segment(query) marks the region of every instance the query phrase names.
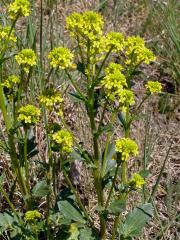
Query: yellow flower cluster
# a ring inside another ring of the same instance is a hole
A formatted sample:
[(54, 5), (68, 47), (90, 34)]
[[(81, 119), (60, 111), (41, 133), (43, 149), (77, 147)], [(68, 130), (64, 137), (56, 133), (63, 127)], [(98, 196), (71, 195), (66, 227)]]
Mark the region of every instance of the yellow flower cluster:
[(52, 139), (57, 143), (61, 145), (60, 146), (63, 152), (69, 153), (72, 152), (73, 140), (72, 136), (70, 132), (66, 130), (59, 130), (59, 131), (55, 133), (52, 135)]
[(122, 111), (125, 112), (126, 112), (128, 106), (131, 106), (135, 104), (134, 94), (133, 91), (132, 91), (128, 89), (123, 89), (121, 90), (117, 93), (118, 99), (119, 104), (120, 102), (120, 107), (122, 104)]
[(137, 36), (127, 37), (126, 48), (126, 55), (128, 59), (126, 60), (126, 64), (130, 65), (137, 66), (142, 63), (148, 64), (156, 59), (152, 51), (145, 47), (145, 43), (143, 39), (141, 37)]
[(8, 40), (9, 41), (16, 42), (17, 40), (15, 36), (14, 35), (14, 31), (13, 29), (10, 35), (10, 33), (11, 27), (9, 26), (0, 26), (0, 41), (3, 41), (4, 42)]
[(34, 210), (32, 211), (28, 211), (25, 213), (25, 217), (24, 218), (26, 222), (35, 222), (39, 219), (41, 218), (41, 214), (38, 210)]
[(157, 93), (161, 93), (162, 89), (162, 84), (160, 82), (156, 81), (149, 81), (145, 86), (149, 94), (150, 92), (150, 94)]
[(47, 90), (38, 98), (40, 99), (40, 103), (46, 106), (48, 109), (52, 109), (53, 105), (55, 104), (59, 104), (63, 102), (63, 99), (60, 93), (56, 90), (52, 88), (51, 88)]
[(53, 49), (52, 50), (49, 54), (48, 57), (51, 61), (50, 60), (50, 65), (54, 68), (62, 68), (60, 69), (72, 68), (74, 67), (73, 60), (74, 55), (73, 55), (69, 49), (62, 47), (58, 47)]
[(13, 89), (14, 86), (20, 83), (20, 80), (18, 76), (14, 75), (10, 75), (1, 85), (3, 87), (5, 87), (9, 89)]
[(121, 73), (122, 67), (121, 65), (111, 62), (107, 68), (105, 70), (106, 76), (102, 79), (101, 84), (102, 88), (103, 86), (105, 90), (109, 99), (113, 101), (114, 101), (116, 94), (124, 88), (122, 87), (126, 87), (127, 85), (126, 79), (124, 75)]
[(142, 177), (137, 173), (135, 173), (130, 180), (129, 183), (130, 186), (136, 189), (139, 188), (143, 187), (141, 186), (145, 184), (145, 181), (143, 177)]
[(127, 161), (130, 156), (130, 155), (135, 156), (138, 154), (138, 147), (136, 143), (136, 142), (131, 139), (127, 138), (123, 138), (116, 140), (115, 144), (115, 148), (116, 152), (121, 153), (122, 155), (122, 161)]
[(106, 51), (110, 51), (108, 50), (112, 49), (112, 52), (119, 52), (124, 48), (125, 44), (124, 36), (121, 33), (117, 32), (109, 32), (104, 39), (104, 50)]
[(20, 51), (15, 57), (15, 58), (19, 65), (21, 65), (26, 73), (29, 73), (30, 67), (32, 67), (36, 65), (37, 58), (36, 57), (35, 52), (31, 49), (24, 49)]
[(30, 2), (27, 0), (16, 0), (10, 4), (8, 9), (8, 13), (9, 13), (11, 19), (15, 19), (19, 16), (25, 16), (25, 17), (29, 16), (31, 12), (30, 7)]
[(127, 89), (127, 84), (125, 76), (121, 72), (123, 69), (121, 65), (116, 63), (111, 62), (107, 68), (105, 70), (106, 76), (102, 79), (101, 84), (102, 87), (104, 87), (107, 97), (112, 101), (117, 100), (119, 104), (119, 108), (124, 112), (126, 112), (128, 106), (135, 104), (134, 94), (132, 90)]
[(27, 106), (22, 106), (19, 110), (18, 121), (22, 122), (24, 124), (31, 124), (29, 125), (37, 123), (39, 120), (40, 114), (40, 110), (34, 106), (32, 105), (25, 105)]
[(79, 13), (74, 13), (70, 15), (70, 16), (66, 18), (66, 27), (69, 31), (71, 36), (76, 37), (81, 37), (86, 41), (92, 41), (96, 39), (100, 36), (102, 35), (102, 31), (104, 23), (103, 19), (101, 15), (96, 13), (92, 11), (87, 11), (81, 14)]

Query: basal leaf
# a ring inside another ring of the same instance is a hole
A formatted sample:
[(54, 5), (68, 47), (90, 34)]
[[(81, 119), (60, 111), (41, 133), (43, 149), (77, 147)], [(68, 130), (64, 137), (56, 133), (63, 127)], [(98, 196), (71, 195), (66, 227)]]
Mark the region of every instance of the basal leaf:
[(49, 192), (49, 187), (47, 185), (46, 181), (43, 180), (43, 181), (38, 182), (34, 187), (32, 191), (33, 196), (39, 198), (39, 197), (43, 197), (47, 196), (47, 195)]
[(140, 235), (147, 222), (151, 219), (153, 213), (153, 209), (152, 204), (148, 203), (141, 205), (140, 206), (135, 208), (127, 217), (126, 221), (122, 224), (120, 226), (119, 230), (120, 236), (122, 236), (124, 238), (132, 237), (136, 237)]
[(125, 201), (119, 200), (114, 200), (110, 205), (108, 209), (110, 213), (115, 214), (115, 215), (121, 213), (125, 208)]
[(57, 203), (59, 210), (64, 217), (71, 220), (82, 223), (85, 223), (85, 221), (83, 217), (79, 211), (69, 202), (65, 200), (66, 201), (60, 201)]

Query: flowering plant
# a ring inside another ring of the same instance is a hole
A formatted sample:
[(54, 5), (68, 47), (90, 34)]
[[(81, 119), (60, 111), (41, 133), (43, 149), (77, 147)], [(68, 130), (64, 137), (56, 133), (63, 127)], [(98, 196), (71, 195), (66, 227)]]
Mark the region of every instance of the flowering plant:
[[(48, 55), (50, 69), (49, 73), (46, 72), (47, 66), (43, 67), (42, 58), (38, 60), (38, 55), (30, 48), (24, 48), (12, 56), (18, 66), (18, 74), (5, 78), (2, 71), (2, 81), (0, 85), (0, 105), (7, 133), (8, 152), (11, 158), (12, 170), (22, 195), (21, 199), (25, 204), (26, 211), (24, 219), (18, 213), (4, 190), (0, 187), (10, 207), (21, 225), (24, 220), (26, 226), (31, 225), (30, 229), (35, 229), (35, 239), (39, 239), (40, 233), (36, 228), (36, 224), (42, 224), (43, 230), (46, 234), (48, 239), (58, 239), (60, 231), (69, 235), (70, 239), (83, 239), (84, 233), (88, 233), (88, 239), (97, 239), (106, 240), (108, 235), (114, 240), (118, 237), (124, 239), (131, 239), (139, 234), (152, 214), (152, 207), (150, 203), (143, 204), (140, 208), (135, 206), (135, 212), (139, 211), (139, 215), (146, 219), (137, 226), (129, 220), (132, 216), (124, 217), (123, 213), (126, 209), (127, 203), (131, 195), (135, 191), (139, 192), (145, 185), (145, 178), (142, 171), (131, 173), (128, 166), (129, 161), (136, 161), (139, 153), (136, 136), (132, 136), (131, 129), (133, 120), (137, 117), (139, 109), (147, 98), (154, 93), (159, 93), (163, 89), (160, 82), (150, 81), (145, 84), (145, 97), (139, 105), (137, 104), (132, 81), (141, 64), (149, 64), (156, 60), (152, 51), (146, 47), (145, 41), (138, 36), (127, 37), (118, 32), (110, 32), (104, 35), (104, 20), (100, 14), (90, 11), (82, 13), (74, 13), (67, 17), (66, 26), (73, 44), (77, 47), (75, 51), (63, 46), (54, 47)], [(90, 134), (88, 146), (78, 132), (74, 130), (72, 126), (68, 126), (64, 110), (66, 103), (66, 93), (61, 85), (60, 90), (51, 84), (52, 73), (57, 74), (64, 73), (69, 80), (64, 85), (69, 84), (74, 91), (69, 94), (78, 101), (88, 120), (87, 124)], [(93, 178), (95, 196), (97, 203), (96, 210), (98, 217), (98, 228), (94, 222), (94, 216), (85, 204), (77, 187), (71, 178), (71, 167), (75, 157), (81, 159)], [(7, 49), (7, 43), (16, 42), (14, 35), (14, 26), (19, 17), (30, 15), (30, 2), (26, 0), (16, 0), (8, 7), (8, 13), (13, 22), (12, 27), (0, 27), (0, 42), (5, 41), (3, 51)], [(37, 83), (36, 89), (40, 89), (39, 95), (30, 100), (29, 81), (37, 64), (38, 79), (42, 79), (43, 84)], [(36, 162), (33, 158), (37, 153), (37, 145), (33, 140), (37, 138), (35, 132), (39, 127), (45, 142), (43, 156), (44, 162), (38, 156)], [(16, 92), (11, 101), (6, 101), (6, 96), (14, 90)], [(42, 214), (37, 210), (31, 210), (38, 206), (46, 206)], [(121, 135), (117, 134), (116, 127), (119, 122), (122, 129)], [(7, 60), (2, 53), (0, 64), (3, 65)], [(36, 176), (32, 170), (35, 165), (39, 166)], [(66, 195), (63, 191), (63, 183), (68, 190)], [(107, 225), (110, 220), (110, 228), (107, 233)], [(106, 121), (106, 114), (110, 120)], [(33, 131), (34, 137), (30, 138)], [(8, 94), (4, 94), (8, 88)], [(9, 109), (13, 111), (9, 115)]]

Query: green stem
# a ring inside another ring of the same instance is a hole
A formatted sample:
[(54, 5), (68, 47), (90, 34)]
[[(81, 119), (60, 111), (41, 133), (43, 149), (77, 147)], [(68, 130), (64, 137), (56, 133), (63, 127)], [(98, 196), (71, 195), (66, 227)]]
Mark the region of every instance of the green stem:
[(50, 214), (51, 196), (52, 193), (50, 185), (51, 187), (51, 185), (53, 169), (52, 154), (50, 141), (48, 133), (48, 121), (47, 114), (45, 108), (43, 108), (43, 113), (44, 117), (45, 127), (46, 138), (48, 150), (48, 168), (46, 178), (47, 185), (49, 186), (49, 192), (46, 199), (47, 201), (47, 210), (46, 215), (47, 233), (47, 239), (49, 240), (51, 239), (50, 222)]
[(115, 184), (118, 174), (118, 172), (120, 164), (117, 164), (114, 177), (113, 180), (109, 194), (105, 205), (105, 209), (107, 209), (110, 201), (113, 190), (115, 186)]
[(107, 53), (104, 59), (103, 60), (103, 61), (98, 71), (95, 79), (97, 80), (95, 81), (97, 81), (102, 70), (104, 66), (106, 61), (110, 54), (113, 48), (112, 46)]
[(91, 226), (95, 227), (94, 226), (93, 222), (85, 208), (77, 191), (74, 187), (68, 175), (64, 169), (63, 172), (67, 182), (69, 185), (76, 198), (76, 200), (79, 205), (79, 206), (83, 212), (88, 221), (90, 222)]
[[(95, 169), (93, 170), (94, 184), (96, 191), (98, 199), (98, 205), (102, 207), (104, 206), (103, 192), (102, 185), (101, 171), (100, 163), (99, 148), (97, 131), (94, 114), (94, 91), (93, 80), (91, 80), (90, 58), (90, 44), (88, 41), (87, 48), (87, 79), (88, 85), (87, 83), (88, 101), (88, 114), (90, 122), (92, 136), (93, 142), (94, 159)], [(101, 211), (99, 215), (100, 219), (100, 236), (102, 240), (106, 240), (106, 222), (102, 213)]]
[[(128, 181), (127, 176), (127, 165), (126, 161), (124, 161), (123, 160), (122, 165), (121, 172), (122, 170), (121, 176), (121, 181), (123, 186), (125, 186)], [(117, 229), (120, 223), (121, 217), (120, 213), (119, 215), (115, 217), (115, 219), (112, 231), (112, 238), (110, 239), (115, 240), (116, 238)], [(126, 128), (124, 129), (125, 133), (124, 132), (125, 138), (128, 138), (130, 133), (130, 129), (129, 118), (130, 118), (129, 113), (129, 106), (127, 106), (126, 115)], [(127, 195), (126, 193), (122, 193), (122, 196), (121, 194), (120, 199), (123, 199), (126, 203)]]
[(11, 122), (10, 118), (7, 113), (6, 108), (4, 94), (3, 89), (1, 85), (1, 81), (0, 84), (0, 108), (2, 112), (4, 121), (6, 128), (6, 129), (8, 133), (11, 128)]
[(29, 166), (27, 156), (27, 141), (28, 131), (27, 127), (24, 127), (24, 157), (25, 167), (26, 183), (28, 193), (30, 193), (30, 189), (29, 178)]
[[(111, 133), (110, 130), (107, 134), (107, 136), (106, 140), (104, 153), (101, 172), (101, 177), (103, 178), (105, 176), (107, 165), (107, 155), (110, 141), (111, 137)], [(115, 120), (115, 116), (116, 116), (115, 112), (113, 112), (111, 118), (110, 122), (113, 124)]]
[(102, 113), (99, 124), (97, 132), (99, 132), (101, 129), (103, 123), (104, 117), (108, 103), (108, 99), (105, 100), (107, 101), (105, 101)]
[(6, 201), (10, 207), (12, 211), (15, 215), (19, 217), (14, 206), (11, 202), (7, 194), (1, 185), (0, 186), (0, 193), (1, 191), (3, 195), (6, 200)]
[(0, 82), (0, 108), (2, 112), (3, 117), (6, 128), (6, 130), (8, 134), (8, 141), (10, 150), (10, 154), (13, 167), (13, 168), (17, 175), (19, 186), (20, 184), (21, 191), (24, 197), (25, 196), (27, 195), (27, 191), (21, 171), (18, 160), (16, 152), (16, 150), (14, 142), (14, 137), (12, 132), (10, 132), (11, 127), (11, 121), (9, 116), (8, 116), (6, 108), (4, 95), (2, 87)]
[[(27, 198), (28, 193), (24, 179), (19, 164), (16, 152), (16, 148), (14, 142), (14, 135), (11, 133), (9, 133), (8, 136), (8, 140), (10, 152), (10, 155), (12, 163), (13, 169), (17, 175), (18, 182), (22, 193), (23, 195), (23, 197)], [(28, 206), (28, 203), (27, 204)]]
[[(82, 52), (82, 49), (80, 45), (80, 40), (79, 40), (79, 36), (77, 35), (78, 48), (79, 48), (80, 56), (81, 57), (81, 60), (84, 66), (86, 64), (84, 62), (83, 52)], [(85, 66), (84, 67), (85, 67)]]
[(80, 89), (69, 73), (65, 68), (65, 73), (66, 73), (71, 83), (75, 89), (82, 98), (84, 100), (85, 100), (85, 96), (82, 94)]

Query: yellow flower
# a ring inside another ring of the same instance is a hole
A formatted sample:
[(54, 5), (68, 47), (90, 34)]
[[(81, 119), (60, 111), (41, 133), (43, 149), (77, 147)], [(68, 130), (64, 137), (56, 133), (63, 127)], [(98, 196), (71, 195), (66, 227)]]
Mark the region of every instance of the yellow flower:
[(57, 143), (61, 145), (60, 146), (63, 152), (69, 153), (72, 152), (73, 140), (72, 136), (70, 132), (66, 130), (59, 130), (59, 131), (55, 133), (52, 135), (52, 139)]
[(16, 19), (18, 15), (19, 16), (25, 16), (25, 17), (29, 16), (31, 12), (30, 7), (30, 2), (27, 0), (16, 0), (10, 4), (8, 9), (8, 13), (9, 13), (11, 19)]
[(40, 101), (41, 104), (45, 105), (48, 109), (52, 109), (53, 105), (62, 103), (63, 101), (63, 99), (60, 93), (56, 90), (52, 88), (49, 89), (44, 91), (43, 95), (42, 95), (39, 97)]
[(73, 36), (73, 37), (78, 35), (86, 40), (92, 41), (102, 34), (102, 30), (104, 23), (103, 19), (101, 15), (92, 11), (87, 11), (82, 14), (78, 13), (74, 13), (70, 15), (70, 16), (66, 18), (66, 26), (69, 31), (71, 36)]
[(109, 32), (105, 38), (104, 41), (104, 45), (105, 51), (109, 51), (110, 48), (112, 48), (112, 52), (118, 52), (122, 50), (125, 45), (124, 37), (121, 33), (117, 32)]
[(137, 173), (135, 173), (132, 177), (129, 182), (129, 185), (134, 188), (141, 188), (142, 186), (143, 184), (144, 186), (145, 182), (144, 178), (143, 178)]
[(135, 141), (132, 140), (128, 138), (123, 138), (116, 140), (115, 144), (115, 148), (116, 152), (121, 153), (122, 155), (122, 161), (127, 161), (130, 155), (135, 156), (138, 154), (138, 147)]
[(35, 53), (32, 49), (24, 49), (20, 51), (15, 57), (15, 58), (19, 65), (21, 65), (26, 73), (29, 73), (30, 67), (32, 67), (36, 65), (36, 61), (37, 59)]
[(156, 81), (149, 81), (145, 86), (149, 94), (150, 92), (150, 94), (157, 93), (161, 93), (162, 89), (162, 84), (160, 82)]
[(128, 37), (126, 44), (126, 55), (127, 57), (126, 64), (136, 66), (140, 64), (141, 63), (149, 64), (150, 62), (155, 61), (156, 57), (154, 56), (153, 52), (149, 50), (149, 49), (145, 47), (145, 44), (144, 39), (138, 36), (131, 36), (133, 37)]
[(3, 87), (7, 87), (5, 88), (11, 89), (16, 85), (20, 83), (20, 80), (18, 76), (14, 75), (10, 75), (1, 85)]
[[(14, 30), (12, 30), (11, 35), (10, 32), (11, 28), (10, 26), (0, 26), (0, 41), (4, 41), (8, 40), (14, 42), (18, 41), (17, 40), (15, 36), (14, 35)], [(9, 35), (10, 33), (10, 36)]]
[(39, 219), (41, 218), (41, 214), (38, 210), (34, 210), (32, 211), (28, 211), (25, 213), (25, 217), (24, 218), (26, 222), (35, 222)]
[(75, 67), (74, 66), (74, 64), (72, 62), (74, 56), (69, 49), (62, 47), (56, 47), (58, 48), (54, 48), (49, 54), (48, 57), (51, 61), (50, 60), (50, 65), (54, 68), (58, 68), (58, 67), (62, 69), (71, 68)]
[(115, 96), (116, 96), (117, 92), (122, 91), (120, 90), (124, 89), (122, 88), (127, 86), (126, 78), (125, 78), (124, 74), (121, 73), (122, 67), (121, 65), (114, 63), (110, 63), (108, 67), (105, 69), (106, 75), (102, 80), (101, 82), (101, 86), (103, 86), (106, 92), (108, 97), (110, 100), (114, 100)]
[(27, 106), (22, 106), (19, 110), (18, 121), (22, 122), (24, 124), (31, 124), (29, 125), (37, 123), (39, 120), (40, 114), (40, 110), (34, 106), (32, 105), (25, 105)]
[(128, 106), (131, 106), (135, 104), (134, 95), (133, 91), (127, 89), (123, 89), (119, 91), (118, 92), (117, 94), (118, 98), (118, 102), (119, 102), (123, 112), (126, 112)]

